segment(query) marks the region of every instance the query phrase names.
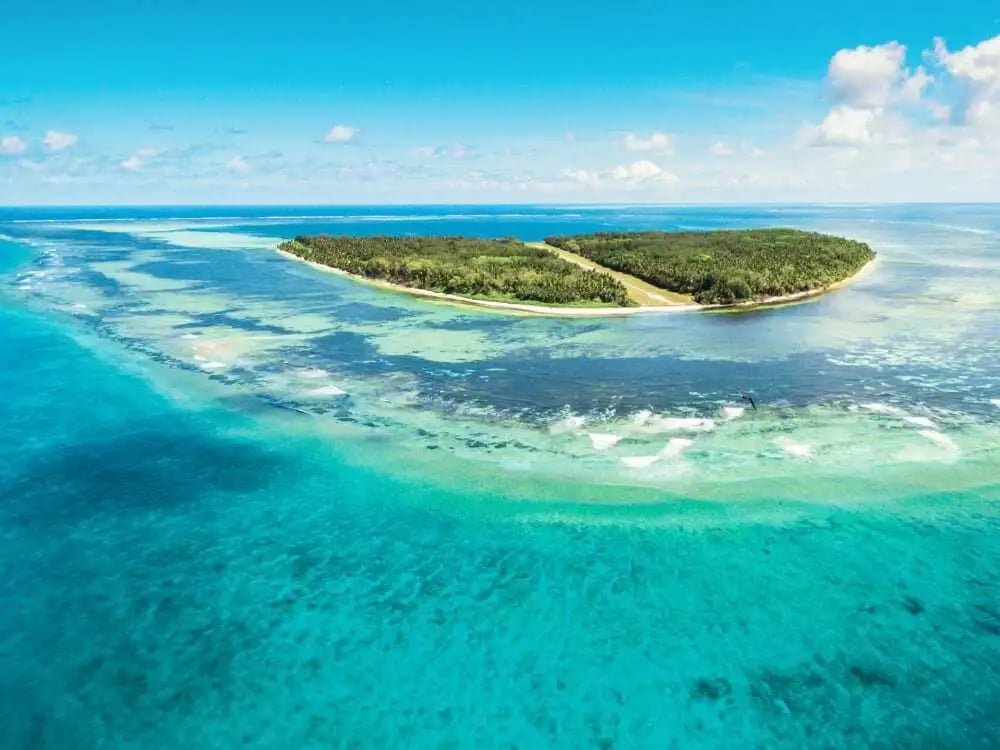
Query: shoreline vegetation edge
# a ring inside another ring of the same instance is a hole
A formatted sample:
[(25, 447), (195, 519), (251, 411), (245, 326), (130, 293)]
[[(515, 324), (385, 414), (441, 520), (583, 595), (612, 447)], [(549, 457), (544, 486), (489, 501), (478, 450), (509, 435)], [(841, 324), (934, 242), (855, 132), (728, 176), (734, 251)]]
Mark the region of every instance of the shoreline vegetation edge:
[(534, 315), (561, 317), (608, 317), (692, 312), (735, 311), (786, 305), (809, 301), (827, 293), (846, 287), (869, 274), (877, 262), (877, 255), (850, 276), (822, 287), (789, 294), (725, 304), (676, 303), (664, 305), (639, 305), (627, 307), (577, 307), (508, 302), (475, 298), (406, 286), (382, 280), (374, 279), (348, 272), (339, 268), (308, 260), (276, 246), (275, 253), (323, 272), (330, 273), (379, 289), (464, 306), (471, 306), (511, 314)]

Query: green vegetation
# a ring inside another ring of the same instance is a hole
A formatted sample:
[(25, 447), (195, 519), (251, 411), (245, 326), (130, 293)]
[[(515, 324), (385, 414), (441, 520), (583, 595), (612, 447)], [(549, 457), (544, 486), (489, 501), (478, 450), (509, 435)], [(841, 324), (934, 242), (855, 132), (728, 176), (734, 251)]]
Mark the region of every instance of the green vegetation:
[(756, 229), (703, 232), (678, 232), (599, 233), (592, 235), (548, 237), (545, 243), (580, 255), (608, 268), (630, 274), (665, 290), (692, 295), (696, 302), (704, 304), (726, 304), (819, 289), (851, 276), (875, 257), (874, 253), (866, 244), (833, 236), (790, 229)]
[(624, 306), (634, 304), (622, 284), (605, 273), (579, 268), (543, 248), (527, 246), (513, 239), (489, 240), (460, 237), (356, 237), (301, 236), (290, 242), (283, 243), (280, 248), (301, 258), (369, 278), (420, 289), (494, 300), (564, 305), (597, 304)]

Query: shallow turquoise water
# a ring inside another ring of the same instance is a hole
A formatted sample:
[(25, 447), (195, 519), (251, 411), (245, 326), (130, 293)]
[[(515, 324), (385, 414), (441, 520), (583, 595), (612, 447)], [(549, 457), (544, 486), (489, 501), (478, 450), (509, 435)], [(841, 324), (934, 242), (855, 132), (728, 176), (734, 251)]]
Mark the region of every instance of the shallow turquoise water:
[[(786, 223), (868, 227), (887, 271), (818, 303), (751, 316), (593, 321), (512, 320), (382, 296), (281, 261), (254, 242), (302, 230), (258, 215), (224, 227), (182, 216), (168, 244), (141, 212), (124, 232), (57, 226), (0, 219), (5, 285), (0, 316), (0, 730), (2, 747), (946, 747), (995, 747), (1000, 709), (998, 390), (1000, 210), (923, 208), (911, 216), (789, 211)], [(568, 217), (486, 209), (474, 219), (416, 217), (407, 221), (527, 235), (531, 222), (680, 223), (669, 215)], [(735, 383), (764, 397), (761, 413), (725, 417)], [(752, 212), (705, 210), (681, 219), (704, 224), (751, 223)], [(678, 439), (692, 442), (640, 469), (623, 463)], [(616, 434), (618, 445), (598, 451), (589, 434)], [(384, 219), (335, 219), (351, 229)]]

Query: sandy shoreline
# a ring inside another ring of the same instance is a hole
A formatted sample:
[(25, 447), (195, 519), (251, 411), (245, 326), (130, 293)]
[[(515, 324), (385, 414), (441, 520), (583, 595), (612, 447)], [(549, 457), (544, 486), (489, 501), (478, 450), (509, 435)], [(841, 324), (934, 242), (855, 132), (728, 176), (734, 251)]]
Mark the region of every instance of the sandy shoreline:
[(277, 254), (324, 272), (331, 273), (384, 290), (461, 305), (512, 313), (564, 317), (600, 317), (688, 312), (737, 310), (807, 301), (821, 295), (844, 287), (860, 279), (871, 271), (877, 260), (877, 256), (851, 276), (827, 286), (801, 292), (726, 305), (676, 304), (660, 305), (642, 305), (631, 307), (564, 307), (484, 300), (457, 295), (414, 288), (379, 280), (371, 279), (333, 267), (305, 259), (276, 247)]

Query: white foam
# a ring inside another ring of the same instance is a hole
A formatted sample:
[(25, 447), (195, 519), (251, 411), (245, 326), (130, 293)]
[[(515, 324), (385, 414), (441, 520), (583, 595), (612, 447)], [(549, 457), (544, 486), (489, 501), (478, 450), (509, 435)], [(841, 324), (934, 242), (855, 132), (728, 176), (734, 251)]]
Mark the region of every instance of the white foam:
[(308, 394), (314, 396), (337, 396), (346, 395), (346, 391), (334, 385), (328, 385), (326, 386), (322, 386), (308, 391)]
[(732, 420), (741, 417), (745, 412), (745, 408), (738, 406), (724, 406), (722, 410), (724, 418), (727, 420)]
[(631, 468), (645, 468), (660, 460), (661, 456), (657, 454), (658, 455), (642, 456), (630, 456), (621, 458), (622, 463)]
[(663, 450), (661, 450), (659, 455), (665, 457), (677, 457), (681, 455), (686, 448), (690, 446), (693, 442), (692, 440), (684, 438), (671, 438)]
[(595, 450), (602, 451), (610, 448), (617, 444), (621, 439), (621, 437), (610, 433), (588, 433), (588, 437), (592, 445)]
[(938, 425), (930, 419), (926, 417), (916, 416), (906, 416), (902, 418), (908, 423), (918, 426), (927, 428), (931, 430), (939, 430)]
[(226, 363), (218, 361), (210, 361), (201, 363), (201, 367), (206, 370), (218, 370), (227, 368), (228, 366)]
[(586, 420), (584, 416), (571, 415), (550, 425), (549, 430), (550, 434), (556, 435), (557, 434), (574, 433), (580, 431)]
[(990, 399), (990, 403), (994, 406), (998, 408), (1000, 408), (1000, 399)]
[(774, 444), (781, 448), (787, 454), (797, 458), (806, 459), (812, 458), (812, 447), (803, 443), (798, 443), (784, 436), (781, 436), (774, 439)]

